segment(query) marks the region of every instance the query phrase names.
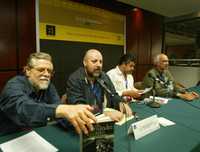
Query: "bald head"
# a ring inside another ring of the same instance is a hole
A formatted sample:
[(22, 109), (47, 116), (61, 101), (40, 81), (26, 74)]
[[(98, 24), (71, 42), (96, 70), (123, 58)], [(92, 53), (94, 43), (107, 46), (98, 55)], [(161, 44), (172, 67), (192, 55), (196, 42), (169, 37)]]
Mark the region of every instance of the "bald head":
[(85, 54), (83, 60), (84, 61), (89, 60), (87, 59), (93, 58), (93, 57), (98, 55), (99, 57), (100, 55), (102, 59), (102, 56), (99, 50), (95, 49), (89, 49)]
[(101, 52), (96, 49), (92, 49), (88, 50), (85, 54), (85, 55), (83, 59), (83, 63), (85, 70), (87, 73), (89, 77), (93, 77), (94, 78), (99, 77), (99, 76), (102, 71), (103, 58)]
[(169, 61), (167, 55), (166, 55), (162, 53), (163, 54), (159, 54), (155, 56), (154, 60), (154, 64), (158, 70), (162, 72), (163, 71), (167, 69), (169, 64)]

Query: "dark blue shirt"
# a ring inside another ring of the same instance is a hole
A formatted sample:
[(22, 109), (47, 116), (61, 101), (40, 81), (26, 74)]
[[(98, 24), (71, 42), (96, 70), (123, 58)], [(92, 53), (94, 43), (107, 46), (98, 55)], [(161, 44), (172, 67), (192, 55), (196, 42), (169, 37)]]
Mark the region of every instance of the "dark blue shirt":
[(8, 133), (19, 130), (23, 129), (21, 128), (34, 127), (43, 126), (47, 124), (48, 120), (48, 118), (54, 118), (56, 106), (60, 103), (60, 99), (55, 88), (53, 84), (50, 84), (48, 88), (46, 90), (42, 90), (38, 92), (35, 91), (35, 90), (30, 83), (26, 76), (16, 76), (7, 82), (7, 83), (1, 94), (0, 99), (0, 135)]

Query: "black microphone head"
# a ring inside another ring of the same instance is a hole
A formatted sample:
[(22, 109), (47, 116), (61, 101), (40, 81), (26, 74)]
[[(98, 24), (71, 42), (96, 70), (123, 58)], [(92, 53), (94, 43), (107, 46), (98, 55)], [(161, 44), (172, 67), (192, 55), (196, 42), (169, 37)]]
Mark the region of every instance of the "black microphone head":
[(98, 79), (96, 80), (105, 91), (112, 95), (112, 93), (110, 89), (109, 89), (105, 83), (106, 82), (102, 79)]
[(99, 78), (95, 80), (101, 85), (104, 85), (104, 80), (103, 80)]

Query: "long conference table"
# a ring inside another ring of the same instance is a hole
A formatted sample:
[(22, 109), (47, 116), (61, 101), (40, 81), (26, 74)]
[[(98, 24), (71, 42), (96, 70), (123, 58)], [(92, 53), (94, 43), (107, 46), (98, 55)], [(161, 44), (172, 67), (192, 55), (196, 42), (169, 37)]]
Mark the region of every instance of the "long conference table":
[[(176, 125), (166, 127), (162, 127), (154, 132), (147, 135), (139, 140), (135, 140), (133, 136), (128, 136), (127, 133), (128, 128), (133, 122), (138, 121), (134, 119), (121, 126), (115, 125), (114, 142), (114, 152), (200, 152), (200, 99), (189, 102), (179, 99), (172, 99), (165, 105), (163, 105), (159, 108), (151, 108), (143, 104), (134, 103), (130, 104), (133, 109), (138, 115), (140, 120), (156, 114), (159, 117), (163, 117), (172, 121), (176, 123)], [(79, 152), (79, 136), (73, 131), (69, 130), (65, 130), (56, 124), (53, 124), (34, 129), (37, 133), (57, 148), (59, 149), (59, 152)], [(0, 143), (2, 143), (27, 133), (28, 131), (12, 134), (6, 136), (0, 137)], [(193, 90), (200, 94), (200, 87), (194, 87), (190, 90)]]

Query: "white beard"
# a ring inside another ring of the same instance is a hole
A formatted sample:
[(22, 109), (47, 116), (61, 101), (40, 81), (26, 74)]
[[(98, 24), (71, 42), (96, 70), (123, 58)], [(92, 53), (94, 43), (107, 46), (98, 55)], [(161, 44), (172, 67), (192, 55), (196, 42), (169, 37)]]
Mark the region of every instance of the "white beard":
[(38, 86), (39, 91), (40, 90), (44, 90), (47, 89), (50, 83), (50, 81), (42, 81)]

